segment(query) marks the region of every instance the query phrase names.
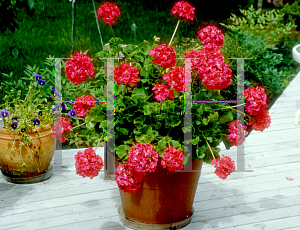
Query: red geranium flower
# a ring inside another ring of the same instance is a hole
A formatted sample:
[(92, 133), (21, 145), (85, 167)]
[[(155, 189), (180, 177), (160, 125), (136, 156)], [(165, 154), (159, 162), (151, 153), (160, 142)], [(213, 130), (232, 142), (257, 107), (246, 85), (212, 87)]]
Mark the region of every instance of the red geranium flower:
[(98, 176), (100, 170), (103, 168), (104, 164), (102, 158), (98, 155), (97, 155), (93, 149), (94, 148), (88, 148), (83, 151), (79, 151), (74, 157), (76, 161), (75, 165), (76, 169), (76, 174), (77, 174), (83, 177), (90, 177), (90, 179), (93, 179), (93, 177)]
[(201, 30), (196, 33), (198, 33), (197, 38), (199, 38), (202, 42), (205, 47), (208, 44), (213, 43), (220, 47), (222, 47), (224, 42), (223, 34), (222, 33), (217, 27), (213, 26), (207, 26)]
[(154, 150), (154, 146), (152, 146), (148, 143), (136, 143), (132, 150), (128, 152), (128, 165), (131, 167), (135, 168), (135, 171), (144, 173), (147, 172), (154, 172), (156, 168), (158, 160), (158, 153)]
[(265, 89), (257, 86), (258, 87), (252, 87), (244, 90), (244, 96), (247, 101), (246, 105), (245, 103), (245, 111), (252, 115), (256, 115), (258, 114), (267, 107), (266, 102), (267, 97), (266, 94)]
[[(168, 83), (168, 85), (172, 87), (177, 91), (179, 92), (184, 90), (185, 78), (185, 70), (183, 69), (179, 66), (173, 66), (175, 67), (171, 67), (169, 72), (168, 72), (163, 76), (164, 80)], [(190, 80), (191, 82), (191, 79)]]
[(191, 58), (191, 70), (193, 71), (196, 66), (199, 66), (204, 62), (205, 58), (205, 54), (202, 50), (200, 51), (191, 50), (191, 52), (188, 52), (184, 54), (186, 58)]
[(262, 131), (267, 128), (269, 128), (271, 121), (271, 117), (269, 115), (269, 111), (265, 110), (263, 110), (254, 118), (250, 118), (249, 123), (249, 125), (253, 125), (252, 126), (255, 131)]
[(55, 126), (54, 127), (54, 131), (51, 133), (53, 138), (55, 135), (58, 139), (59, 137), (61, 132), (61, 137), (59, 140), (64, 143), (65, 141), (66, 143), (66, 138), (62, 136), (62, 134), (69, 132), (72, 130), (72, 126), (68, 118), (62, 117), (60, 118), (61, 124), (61, 126), (60, 127), (60, 122), (56, 122)]
[(182, 1), (179, 2), (178, 1), (172, 9), (173, 16), (174, 15), (178, 15), (179, 19), (184, 20), (188, 20), (193, 21), (194, 17), (194, 12), (195, 8), (190, 6), (189, 3)]
[(154, 91), (155, 97), (158, 101), (166, 100), (167, 96), (169, 99), (173, 99), (174, 97), (174, 91), (172, 88), (171, 90), (169, 85), (165, 85), (157, 83), (152, 89)]
[(150, 51), (150, 55), (155, 57), (151, 60), (157, 65), (161, 66), (166, 69), (167, 68), (169, 68), (175, 66), (176, 61), (176, 57), (175, 53), (176, 53), (172, 45), (168, 46), (165, 44), (152, 48)]
[(137, 77), (138, 79), (139, 72), (136, 68), (136, 67), (128, 65), (127, 63), (124, 63), (116, 67), (114, 71), (115, 81), (117, 81), (117, 84), (120, 85), (123, 83), (132, 83), (134, 87), (137, 83)]
[(94, 68), (92, 64), (92, 59), (87, 56), (84, 54), (79, 54), (77, 51), (67, 62), (65, 68), (66, 73), (68, 77), (66, 78), (69, 80), (74, 84), (79, 84), (83, 81), (86, 81), (88, 76), (94, 77)]
[(120, 15), (120, 12), (117, 6), (113, 4), (106, 2), (104, 5), (99, 8), (98, 13), (98, 19), (104, 18), (103, 19), (103, 20), (107, 25), (108, 23), (110, 24), (114, 23), (119, 15)]
[(78, 117), (86, 117), (86, 111), (89, 110), (90, 110), (95, 107), (96, 100), (94, 100), (93, 96), (82, 96), (78, 98), (76, 98), (74, 103), (73, 106), (74, 110), (75, 110)]
[(169, 146), (164, 152), (162, 158), (161, 164), (164, 168), (168, 167), (166, 168), (170, 171), (181, 170), (183, 169), (183, 162), (184, 156), (183, 152), (178, 149), (174, 148), (171, 146)]
[(221, 179), (226, 179), (228, 175), (230, 175), (235, 169), (234, 161), (229, 157), (227, 156), (221, 155), (224, 157), (220, 159), (219, 158), (215, 159), (212, 160), (212, 165), (214, 165), (216, 169), (215, 172), (216, 175)]
[(127, 163), (123, 163), (119, 165), (115, 171), (115, 180), (117, 183), (120, 191), (121, 190), (124, 192), (136, 192), (139, 187), (140, 187), (142, 179), (143, 179), (143, 173), (135, 171), (136, 170), (132, 167), (130, 167)]
[(246, 132), (247, 127), (245, 124), (243, 129), (242, 125), (239, 120), (238, 120), (233, 123), (231, 123), (229, 127), (231, 132), (229, 136), (228, 135), (228, 140), (230, 140), (232, 145), (233, 146), (237, 146), (242, 144), (245, 140), (244, 136), (247, 136), (248, 134), (247, 130)]

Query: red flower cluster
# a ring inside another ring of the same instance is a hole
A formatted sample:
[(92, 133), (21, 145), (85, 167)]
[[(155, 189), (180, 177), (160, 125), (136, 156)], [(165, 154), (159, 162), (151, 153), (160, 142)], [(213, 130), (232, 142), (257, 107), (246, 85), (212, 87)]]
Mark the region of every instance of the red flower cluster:
[(179, 19), (184, 20), (188, 20), (193, 21), (194, 17), (194, 12), (195, 8), (190, 6), (188, 2), (180, 1), (179, 3), (178, 1), (172, 9), (173, 16), (174, 15), (178, 14)]
[(119, 165), (115, 171), (115, 181), (117, 182), (119, 189), (125, 192), (136, 192), (139, 187), (140, 187), (142, 179), (143, 179), (143, 173), (135, 171), (135, 169), (131, 167), (130, 167), (128, 163), (123, 163)]
[(200, 58), (200, 63), (196, 67), (196, 71), (200, 76), (200, 78), (207, 88), (217, 90), (221, 90), (228, 87), (231, 82), (231, 70), (227, 64), (225, 63), (224, 58), (220, 49), (217, 45), (212, 43), (206, 45), (200, 52), (198, 55), (201, 59)]
[(208, 44), (213, 43), (220, 47), (222, 47), (224, 42), (223, 34), (222, 33), (217, 27), (213, 26), (206, 26), (206, 27), (199, 31), (197, 36), (202, 42), (205, 47)]
[(171, 90), (169, 85), (165, 85), (157, 83), (152, 89), (154, 91), (155, 97), (158, 101), (166, 100), (167, 96), (169, 99), (173, 99), (174, 97), (174, 91), (172, 88)]
[(244, 135), (247, 136), (248, 134), (247, 130), (246, 132), (247, 127), (245, 124), (243, 129), (242, 125), (239, 120), (238, 120), (233, 123), (231, 123), (229, 127), (231, 132), (229, 136), (228, 135), (228, 140), (230, 140), (232, 145), (233, 146), (237, 146), (242, 144), (245, 140)]
[(77, 116), (80, 117), (86, 117), (86, 111), (89, 110), (90, 110), (95, 107), (96, 100), (94, 100), (93, 96), (86, 96), (84, 95), (75, 100), (73, 107), (76, 112)]
[[(53, 138), (55, 135), (58, 139), (60, 137), (59, 133), (61, 133), (61, 138), (60, 141), (62, 142), (66, 142), (66, 138), (62, 136), (62, 134), (69, 132), (73, 129), (72, 128), (70, 121), (69, 122), (68, 118), (62, 117), (60, 120), (60, 121), (56, 122), (55, 126), (54, 127), (54, 132), (51, 133)], [(60, 122), (61, 120), (61, 125), (60, 127)]]
[(230, 175), (235, 169), (234, 161), (229, 157), (227, 156), (221, 155), (224, 157), (220, 159), (219, 158), (215, 159), (212, 160), (212, 165), (214, 165), (216, 169), (215, 172), (216, 175), (221, 179), (226, 179), (228, 175)]
[(258, 87), (252, 87), (244, 90), (244, 96), (247, 101), (245, 108), (246, 112), (247, 112), (252, 115), (256, 115), (260, 113), (261, 113), (261, 111), (265, 110), (267, 106), (266, 103), (267, 96), (266, 95), (265, 89), (257, 86)]
[(136, 143), (132, 150), (128, 152), (128, 166), (129, 166), (135, 169), (135, 171), (144, 173), (147, 172), (154, 172), (156, 168), (158, 160), (158, 153), (154, 150), (154, 146), (152, 146), (148, 143)]
[(265, 110), (263, 110), (254, 118), (250, 118), (249, 123), (249, 125), (253, 125), (252, 126), (255, 131), (262, 131), (267, 128), (269, 128), (271, 121), (271, 117), (269, 115), (269, 111)]
[(98, 19), (104, 18), (103, 19), (103, 20), (107, 25), (108, 23), (110, 24), (114, 23), (119, 15), (120, 15), (120, 12), (117, 6), (113, 4), (106, 2), (104, 5), (99, 8), (98, 13)]
[(199, 66), (204, 62), (205, 58), (205, 56), (203, 52), (202, 53), (202, 49), (201, 51), (197, 51), (191, 50), (191, 52), (188, 52), (184, 54), (186, 58), (191, 58), (191, 70), (193, 71), (195, 67)]
[(103, 168), (104, 164), (102, 158), (98, 155), (97, 155), (93, 149), (94, 148), (88, 148), (83, 151), (79, 151), (74, 157), (76, 161), (75, 165), (76, 169), (76, 173), (84, 178), (85, 177), (90, 177), (90, 179), (94, 179), (92, 178), (98, 176), (100, 170)]
[(65, 66), (65, 70), (68, 77), (66, 78), (69, 80), (74, 84), (79, 84), (83, 81), (86, 81), (88, 76), (94, 77), (94, 68), (92, 64), (92, 59), (82, 53), (80, 55), (77, 51), (67, 62)]
[(164, 152), (162, 158), (161, 164), (164, 168), (168, 167), (166, 168), (170, 171), (180, 170), (183, 169), (183, 162), (184, 156), (183, 152), (171, 146), (169, 146)]
[(155, 57), (151, 60), (157, 65), (161, 66), (166, 69), (167, 68), (169, 68), (175, 66), (176, 61), (176, 57), (175, 53), (176, 53), (172, 45), (168, 46), (165, 44), (152, 48), (150, 51), (150, 55)]
[[(168, 83), (168, 85), (172, 87), (177, 91), (179, 92), (184, 90), (185, 78), (185, 70), (183, 69), (179, 66), (173, 66), (175, 67), (171, 67), (170, 71), (163, 76), (164, 80)], [(191, 82), (191, 79), (190, 80)]]
[(123, 83), (132, 83), (134, 87), (137, 83), (137, 77), (138, 79), (139, 72), (136, 68), (136, 67), (131, 66), (126, 63), (124, 63), (116, 67), (114, 71), (115, 81), (117, 81), (117, 84), (120, 85)]
[(204, 72), (203, 75), (200, 75), (200, 78), (205, 85), (209, 89), (217, 90), (221, 90), (228, 87), (232, 80), (231, 79), (231, 75), (232, 71), (226, 63), (220, 59), (211, 59), (206, 62), (206, 64), (203, 69)]

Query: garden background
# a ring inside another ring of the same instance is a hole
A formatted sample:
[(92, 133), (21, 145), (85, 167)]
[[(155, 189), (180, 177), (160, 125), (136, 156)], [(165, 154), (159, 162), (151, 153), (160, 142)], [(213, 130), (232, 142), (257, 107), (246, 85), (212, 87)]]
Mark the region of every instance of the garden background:
[[(96, 53), (102, 50), (102, 46), (96, 22), (93, 1), (79, 0), (75, 2), (75, 23), (74, 50), (72, 54), (72, 3), (68, 0), (0, 0), (0, 26), (1, 30), (0, 39), (0, 53), (1, 57), (0, 68), (0, 79), (2, 86), (0, 90), (0, 105), (5, 95), (16, 95), (19, 89), (25, 97), (30, 82), (28, 73), (43, 69), (48, 77), (54, 76), (53, 68), (45, 63), (45, 57), (69, 57), (76, 52), (89, 50), (87, 55), (92, 58), (94, 66), (100, 69), (103, 65), (96, 57)], [(229, 61), (228, 57), (253, 57), (251, 61), (245, 61), (245, 86), (261, 85), (266, 88), (268, 96), (268, 109), (272, 105), (300, 69), (298, 64), (292, 60), (292, 48), (300, 42), (300, 0), (283, 1), (284, 5), (277, 6), (264, 0), (261, 13), (279, 8), (284, 15), (284, 20), (279, 23), (274, 19), (274, 26), (268, 29), (266, 24), (260, 22), (262, 29), (255, 32), (248, 26), (241, 27), (240, 32), (231, 32), (218, 23), (230, 24), (230, 17), (233, 13), (239, 17), (244, 17), (240, 9), (248, 10), (252, 3), (257, 10), (257, 0), (219, 0), (202, 2), (195, 0), (189, 2), (196, 10), (195, 21), (187, 23), (182, 23), (177, 32), (174, 45), (192, 45), (197, 42), (196, 31), (208, 24), (218, 25), (226, 36), (223, 53), (233, 70), (233, 74), (236, 74), (236, 61)], [(154, 35), (161, 38), (161, 44), (168, 42), (178, 21), (171, 15), (171, 9), (176, 1), (119, 0), (112, 2), (118, 6), (121, 12), (120, 17), (113, 27), (116, 36), (122, 39), (124, 44), (139, 44), (145, 40), (152, 41)], [(81, 126), (68, 135), (70, 140), (63, 144), (63, 148), (82, 148), (96, 146), (101, 135), (98, 122), (93, 129), (81, 124), (82, 120), (76, 118), (74, 124)], [(62, 86), (64, 100), (74, 100), (85, 93), (85, 95), (104, 95), (103, 89), (91, 89), (88, 80), (79, 88), (68, 82), (63, 69)], [(97, 19), (100, 27), (103, 43), (106, 44), (112, 36), (109, 27), (101, 20)], [(293, 33), (283, 37), (287, 23), (292, 22), (299, 27), (292, 29)], [(51, 96), (51, 84), (49, 80), (45, 86), (48, 90), (47, 95)], [(106, 2), (95, 1), (96, 11)], [(282, 36), (272, 37), (270, 32), (277, 30)], [(72, 108), (70, 103), (67, 108)]]

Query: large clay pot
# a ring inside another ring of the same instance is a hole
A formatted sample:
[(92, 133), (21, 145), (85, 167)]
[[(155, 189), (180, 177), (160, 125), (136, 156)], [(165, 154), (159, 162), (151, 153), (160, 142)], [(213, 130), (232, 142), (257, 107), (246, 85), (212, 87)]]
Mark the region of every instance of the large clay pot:
[(161, 166), (160, 158), (156, 170), (152, 173), (145, 173), (140, 187), (136, 193), (127, 193), (120, 191), (122, 206), (119, 207), (119, 213), (121, 221), (126, 225), (132, 228), (139, 229), (161, 229), (182, 227), (190, 222), (195, 194), (200, 176), (203, 162), (202, 160), (194, 160), (188, 164), (192, 164), (193, 172), (171, 172)]
[[(49, 124), (44, 126), (37, 129), (42, 136), (37, 139), (32, 141), (32, 144), (26, 148), (27, 147), (22, 146), (21, 153), (19, 149), (20, 145), (20, 139), (22, 135), (16, 135), (11, 131), (5, 128), (0, 129), (0, 162), (1, 170), (3, 174), (6, 178), (26, 178), (35, 177), (45, 172), (48, 168), (50, 164), (54, 154), (56, 145), (55, 144), (55, 137), (52, 137), (51, 133), (54, 127)], [(34, 132), (28, 133), (31, 139), (35, 139), (38, 132)], [(12, 150), (13, 142), (15, 150)], [(14, 135), (15, 137), (15, 143), (14, 140)]]

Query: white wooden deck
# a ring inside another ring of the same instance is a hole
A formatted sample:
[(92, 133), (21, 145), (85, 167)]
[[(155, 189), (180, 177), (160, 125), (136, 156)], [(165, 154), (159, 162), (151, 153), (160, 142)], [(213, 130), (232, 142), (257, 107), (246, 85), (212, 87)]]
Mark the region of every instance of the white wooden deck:
[[(295, 230), (300, 228), (300, 126), (294, 126), (295, 113), (300, 107), (300, 72), (276, 102), (270, 110), (272, 121), (271, 127), (263, 132), (253, 131), (246, 141), (245, 146), (245, 164), (246, 170), (254, 170), (254, 172), (236, 172), (223, 181), (214, 174), (214, 167), (204, 164), (194, 203), (195, 212), (191, 223), (183, 229), (189, 230), (202, 229), (241, 229), (245, 230), (258, 229), (290, 229)], [(104, 174), (102, 170), (100, 176), (93, 179), (83, 178), (75, 174), (74, 155), (78, 150), (65, 150), (63, 154), (63, 172), (57, 172), (48, 180), (37, 184), (19, 185), (8, 183), (0, 175), (0, 229), (27, 230), (53, 229), (58, 230), (91, 230), (96, 229), (123, 230), (128, 229), (119, 220), (117, 209), (120, 202), (119, 192), (115, 182), (104, 180)], [(226, 151), (223, 146), (221, 153), (236, 159), (236, 148)], [(103, 158), (104, 147), (96, 149)], [(292, 181), (285, 179), (291, 177)]]

